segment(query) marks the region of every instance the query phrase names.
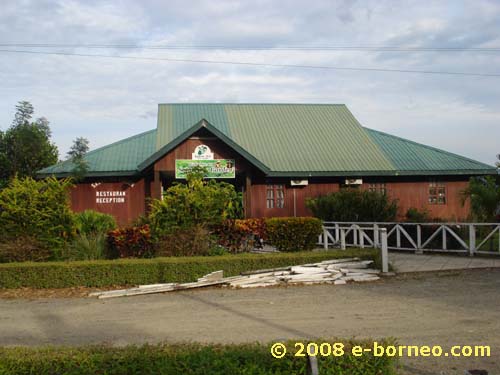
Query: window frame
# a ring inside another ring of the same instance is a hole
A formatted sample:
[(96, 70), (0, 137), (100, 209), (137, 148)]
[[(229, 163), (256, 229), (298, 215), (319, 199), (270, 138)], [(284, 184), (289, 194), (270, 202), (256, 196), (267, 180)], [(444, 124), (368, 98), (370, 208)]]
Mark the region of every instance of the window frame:
[(428, 194), (428, 204), (433, 205), (447, 205), (448, 201), (447, 200), (447, 187), (445, 182), (436, 180), (429, 181)]
[(281, 209), (285, 208), (285, 184), (266, 184), (266, 209)]

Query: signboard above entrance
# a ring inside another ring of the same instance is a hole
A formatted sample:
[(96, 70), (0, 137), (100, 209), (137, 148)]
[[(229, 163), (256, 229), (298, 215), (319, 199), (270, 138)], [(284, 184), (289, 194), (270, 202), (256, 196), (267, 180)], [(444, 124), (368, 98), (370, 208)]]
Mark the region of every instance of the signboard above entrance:
[(175, 162), (175, 177), (178, 179), (185, 179), (187, 174), (192, 167), (199, 166), (205, 168), (207, 171), (206, 178), (235, 178), (235, 161), (231, 159), (202, 160), (201, 160), (177, 159)]
[(204, 145), (198, 145), (192, 154), (192, 159), (195, 160), (212, 160), (214, 159), (214, 155), (213, 153), (208, 146)]

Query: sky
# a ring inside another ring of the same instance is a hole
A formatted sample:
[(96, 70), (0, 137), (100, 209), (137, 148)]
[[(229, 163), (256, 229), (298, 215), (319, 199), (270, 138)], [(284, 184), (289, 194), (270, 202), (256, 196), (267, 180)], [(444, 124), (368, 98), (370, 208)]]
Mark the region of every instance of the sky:
[[(243, 62), (270, 64), (478, 73), (500, 75), (500, 1), (475, 0), (467, 1), (388, 1), (384, 0), (308, 1), (237, 1), (119, 0), (115, 1), (71, 0), (2, 0), (0, 12), (0, 50), (9, 50), (136, 57)], [(88, 139), (93, 149), (141, 132), (155, 128), (158, 103), (210, 102), (253, 103), (345, 103), (363, 126), (393, 134), (491, 164), (500, 152), (500, 77), (451, 75), (218, 64), (0, 52), (0, 129), (5, 130), (12, 122), (17, 101), (29, 100), (35, 108), (35, 117), (45, 116), (50, 122), (53, 138), (63, 159), (74, 139), (81, 136)], [(118, 45), (177, 46), (274, 47), (266, 50), (196, 49), (128, 49), (112, 47)], [(290, 47), (400, 47), (398, 51), (363, 50), (290, 50)], [(19, 46), (19, 44), (50, 44), (67, 45), (48, 48)], [(94, 49), (84, 47), (93, 44), (107, 47)], [(460, 51), (443, 51), (442, 48), (462, 48)], [(422, 52), (422, 48), (442, 50)]]

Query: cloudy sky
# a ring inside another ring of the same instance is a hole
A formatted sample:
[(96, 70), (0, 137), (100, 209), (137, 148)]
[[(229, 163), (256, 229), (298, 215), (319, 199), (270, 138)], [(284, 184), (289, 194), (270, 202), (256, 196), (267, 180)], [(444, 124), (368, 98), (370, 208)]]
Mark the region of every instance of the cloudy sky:
[[(16, 102), (27, 99), (34, 105), (37, 117), (44, 116), (50, 120), (54, 139), (63, 158), (75, 137), (85, 136), (94, 148), (155, 127), (157, 104), (161, 102), (273, 102), (300, 103), (345, 103), (364, 126), (384, 131), (492, 164), (500, 150), (500, 77), (492, 77), (344, 70), (214, 64), (94, 57), (9, 53), (5, 50), (135, 57), (244, 62), (271, 64), (479, 73), (500, 75), (500, 1), (473, 0), (469, 1), (316, 1), (227, 1), (123, 0), (119, 1), (35, 0), (2, 0), (0, 10), (0, 72), (0, 129), (4, 130), (12, 123)], [(286, 47), (282, 49), (253, 50), (209, 49), (164, 49), (84, 48), (88, 45)], [(290, 46), (307, 47), (359, 47), (388, 46), (437, 49), (439, 51), (322, 50), (288, 50)], [(74, 45), (70, 47), (34, 48), (11, 44), (41, 44)], [(443, 48), (465, 48), (469, 50), (443, 52)]]

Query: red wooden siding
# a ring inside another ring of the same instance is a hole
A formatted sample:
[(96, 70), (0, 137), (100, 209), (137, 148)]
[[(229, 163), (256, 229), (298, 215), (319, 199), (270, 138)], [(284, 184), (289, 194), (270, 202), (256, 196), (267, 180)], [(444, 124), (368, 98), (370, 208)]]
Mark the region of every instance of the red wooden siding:
[[(107, 182), (101, 183), (94, 188), (91, 183), (81, 183), (75, 186), (71, 193), (72, 210), (79, 212), (89, 209), (112, 215), (116, 218), (118, 225), (124, 225), (129, 223), (145, 212), (145, 188), (144, 180), (142, 179), (132, 184), (133, 186), (128, 182)], [(106, 192), (109, 191), (121, 191), (125, 192), (125, 203), (97, 203), (96, 198), (101, 198), (96, 195), (97, 192)]]
[[(268, 181), (272, 184), (283, 184), (285, 191), (285, 204), (283, 208), (274, 208), (268, 209), (266, 206), (266, 188), (267, 184), (263, 183), (252, 185), (252, 192), (251, 194), (252, 204), (251, 217), (294, 216), (294, 199), (295, 205), (296, 216), (310, 216), (311, 212), (306, 208), (305, 203), (306, 199), (335, 192), (339, 190), (339, 184), (326, 182), (322, 183), (313, 183), (303, 187), (291, 187), (288, 180)], [(295, 199), (294, 197), (295, 190)]]
[(387, 194), (394, 199), (398, 199), (399, 209), (399, 215), (402, 219), (409, 208), (427, 209), (432, 218), (440, 218), (444, 220), (454, 221), (457, 220), (463, 221), (468, 219), (470, 207), (468, 202), (462, 206), (461, 197), (461, 192), (468, 186), (468, 181), (449, 181), (444, 183), (446, 190), (446, 204), (441, 205), (435, 204), (429, 204), (429, 182), (395, 182), (387, 183)]

